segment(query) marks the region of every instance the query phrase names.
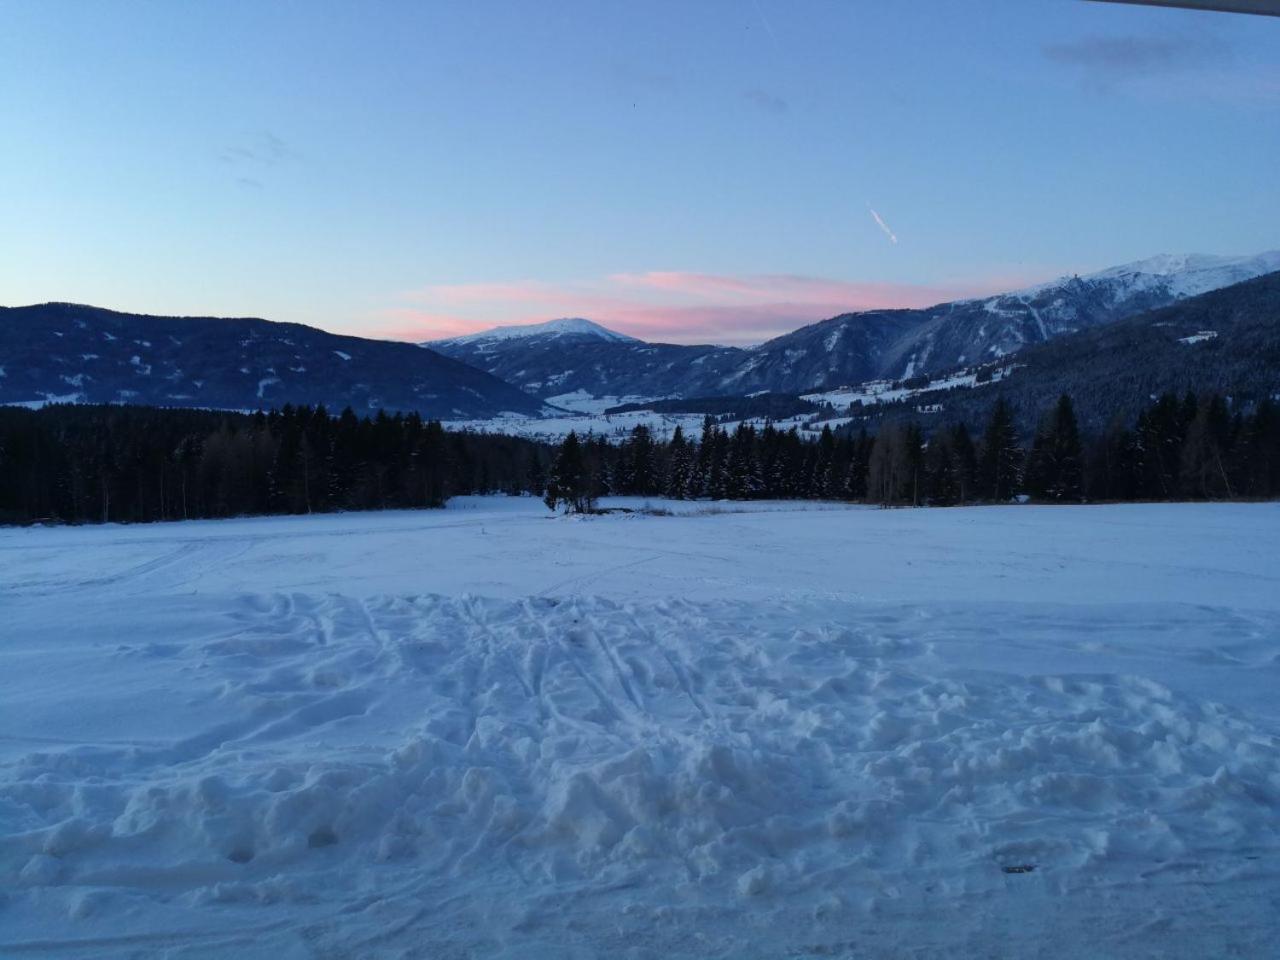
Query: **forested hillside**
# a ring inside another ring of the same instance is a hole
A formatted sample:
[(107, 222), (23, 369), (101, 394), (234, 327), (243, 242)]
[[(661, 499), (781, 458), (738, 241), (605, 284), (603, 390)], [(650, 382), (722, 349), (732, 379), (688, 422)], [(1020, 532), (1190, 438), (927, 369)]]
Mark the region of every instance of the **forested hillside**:
[[(1028, 347), (1010, 360), (998, 389), (1012, 404), (1024, 435), (1034, 430), (1039, 414), (1065, 392), (1074, 399), (1083, 429), (1094, 434), (1107, 430), (1113, 422), (1130, 423), (1162, 393), (1217, 393), (1229, 399), (1244, 410), (1266, 399), (1280, 398), (1280, 273), (1273, 273), (1160, 309)], [(855, 411), (859, 421), (873, 431), (882, 419), (918, 418), (927, 429), (950, 422), (980, 419), (991, 405), (993, 385), (921, 392), (904, 402)]]
[(410, 344), (332, 334), (309, 326), (251, 318), (173, 317), (133, 314), (74, 304), (51, 303), (24, 307), (0, 307), (0, 403), (36, 405), (47, 402), (112, 403), (250, 411), (284, 407), (285, 403), (328, 406), (372, 415), (379, 411), (414, 411), (425, 417), (487, 417), (505, 413), (537, 414), (544, 405), (486, 372)]

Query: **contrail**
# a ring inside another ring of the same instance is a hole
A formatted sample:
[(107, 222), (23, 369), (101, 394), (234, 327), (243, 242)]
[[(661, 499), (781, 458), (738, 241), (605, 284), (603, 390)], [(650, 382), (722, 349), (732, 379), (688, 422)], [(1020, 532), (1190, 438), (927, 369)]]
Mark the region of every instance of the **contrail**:
[(759, 18), (768, 33), (775, 48), (776, 52), (781, 53), (781, 48), (777, 37), (758, 0), (753, 0), (754, 5)]
[(868, 210), (875, 221), (891, 242), (896, 245), (898, 243), (898, 239), (891, 229), (885, 222), (874, 208), (873, 209), (868, 202)]

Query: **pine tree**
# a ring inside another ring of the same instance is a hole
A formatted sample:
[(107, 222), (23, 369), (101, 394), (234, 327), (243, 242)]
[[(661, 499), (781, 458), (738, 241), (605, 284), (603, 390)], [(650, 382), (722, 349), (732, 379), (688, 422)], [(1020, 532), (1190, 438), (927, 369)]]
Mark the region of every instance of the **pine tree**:
[(1109, 426), (1105, 434), (1091, 445), (1086, 472), (1086, 494), (1090, 500), (1126, 501), (1138, 498), (1141, 485), (1141, 466), (1137, 439), (1134, 433), (1125, 426), (1123, 420), (1117, 417)]
[(996, 502), (1006, 502), (1019, 491), (1021, 479), (1020, 473), (1022, 458), (1011, 408), (1005, 398), (998, 398), (995, 403), (983, 439), (981, 456), (979, 462), (979, 481), (980, 493), (983, 498)]
[(939, 430), (929, 442), (925, 452), (925, 484), (927, 491), (927, 502), (932, 505), (949, 506), (959, 502), (961, 485), (959, 476), (958, 461), (954, 444), (954, 434), (945, 430)]
[(1181, 455), (1187, 429), (1196, 412), (1194, 398), (1190, 405), (1167, 392), (1139, 416), (1137, 427), (1137, 447), (1141, 476), (1140, 495), (1146, 499), (1173, 499), (1179, 492), (1178, 482), (1181, 465)]
[(886, 424), (876, 437), (868, 465), (867, 501), (886, 505), (906, 503), (918, 506), (921, 502), (923, 465), (922, 432), (918, 424)]
[(1074, 409), (1070, 397), (1064, 394), (1059, 399), (1053, 411), (1037, 433), (1027, 464), (1026, 481), (1028, 491), (1038, 499), (1060, 502), (1079, 502), (1082, 496), (1083, 482), (1083, 453)]
[(582, 447), (575, 432), (571, 431), (560, 446), (547, 486), (544, 501), (553, 512), (562, 503), (569, 513), (586, 513), (594, 507), (594, 498), (591, 488), (591, 479), (588, 474)]
[(1181, 453), (1179, 487), (1182, 494), (1199, 499), (1218, 499), (1232, 496), (1232, 490), (1226, 467), (1230, 457), (1231, 421), (1225, 402), (1220, 395), (1205, 396), (1197, 405), (1197, 410), (1187, 429)]
[(684, 499), (689, 496), (689, 487), (693, 464), (691, 444), (686, 441), (681, 425), (677, 425), (668, 446), (667, 466), (663, 489), (664, 496), (674, 499)]
[(861, 500), (867, 496), (868, 469), (874, 441), (868, 434), (865, 426), (860, 429), (858, 437), (853, 441), (846, 483), (845, 496), (851, 500)]
[(1237, 478), (1235, 489), (1236, 495), (1256, 498), (1280, 495), (1280, 411), (1270, 398), (1264, 398), (1251, 415), (1245, 419), (1240, 429), (1234, 452), (1234, 472)]
[(951, 443), (956, 459), (956, 485), (957, 503), (964, 504), (970, 502), (975, 496), (978, 483), (978, 469), (977, 454), (967, 424), (960, 423), (951, 432)]

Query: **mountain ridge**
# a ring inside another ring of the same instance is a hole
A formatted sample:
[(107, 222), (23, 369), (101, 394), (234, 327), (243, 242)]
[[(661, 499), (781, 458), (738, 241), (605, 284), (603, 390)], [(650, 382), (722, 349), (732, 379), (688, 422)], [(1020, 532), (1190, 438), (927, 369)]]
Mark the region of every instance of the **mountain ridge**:
[(580, 390), (595, 396), (697, 397), (767, 391), (797, 393), (881, 379), (904, 378), (997, 359), (1077, 330), (1096, 327), (1280, 269), (1280, 250), (1251, 255), (1165, 254), (986, 297), (947, 302), (924, 308), (858, 311), (820, 320), (750, 348), (652, 343), (636, 340), (587, 344), (576, 340), (570, 352), (554, 338), (532, 334), (520, 338), (436, 341), (432, 346), (448, 356), (482, 368), (524, 390), (547, 399)]
[[(1095, 328), (1083, 330), (1028, 347), (1008, 364), (1000, 377), (964, 386), (917, 390), (894, 402), (850, 411), (856, 422), (871, 425), (882, 420), (917, 419), (927, 425), (963, 421), (979, 427), (997, 394), (1010, 401), (1026, 434), (1062, 393), (1072, 396), (1083, 430), (1098, 433), (1115, 421), (1128, 422), (1161, 393), (1219, 393), (1245, 408), (1264, 399), (1280, 400), (1280, 269)], [(988, 372), (1000, 363), (987, 364)]]
[(130, 313), (64, 302), (0, 308), (0, 403), (37, 405), (50, 402), (134, 403), (244, 410), (294, 403), (352, 409), (365, 415), (384, 410), (416, 411), (427, 417), (492, 416), (511, 411), (535, 416), (544, 406), (535, 399), (483, 371), (411, 344), (333, 334), (303, 324), (274, 322), (257, 318), (177, 317)]

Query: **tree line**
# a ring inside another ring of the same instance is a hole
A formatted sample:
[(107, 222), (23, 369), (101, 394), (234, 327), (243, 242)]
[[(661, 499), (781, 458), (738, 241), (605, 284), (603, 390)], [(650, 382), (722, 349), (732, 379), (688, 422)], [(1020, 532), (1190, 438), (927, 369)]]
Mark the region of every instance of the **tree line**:
[(481, 492), (521, 493), (528, 489), (529, 464), (550, 456), (540, 445), (519, 438), (444, 431), (440, 424), (411, 413), (358, 418), (349, 408), (335, 417), (322, 407), (290, 406), (268, 413), (242, 414), (201, 410), (119, 406), (52, 405), (42, 409), (0, 408), (0, 522), (139, 522), (265, 514), (289, 514), (351, 510), (440, 507), (449, 496)]
[(1222, 396), (1189, 394), (1160, 396), (1129, 426), (1117, 420), (1100, 436), (1083, 437), (1070, 396), (1063, 395), (1046, 414), (1028, 443), (1020, 439), (1012, 407), (1004, 398), (995, 400), (980, 434), (975, 436), (964, 422), (938, 427), (928, 436), (917, 421), (883, 423), (877, 435), (824, 428), (816, 440), (805, 439), (796, 428), (740, 423), (730, 431), (708, 416), (699, 442), (686, 437), (678, 426), (669, 442), (657, 440), (645, 426), (637, 426), (623, 443), (612, 445), (597, 437), (570, 435), (560, 446), (547, 477), (533, 478), (550, 505), (587, 510), (599, 496), (612, 494), (694, 499), (829, 499), (918, 506), (1010, 501), (1018, 496), (1044, 502), (1275, 498), (1280, 495), (1280, 409), (1268, 398), (1248, 412), (1233, 410)]
[(917, 506), (1010, 501), (1018, 496), (1044, 502), (1280, 498), (1280, 408), (1268, 398), (1243, 411), (1216, 394), (1161, 395), (1130, 424), (1117, 421), (1098, 436), (1082, 435), (1070, 396), (1060, 398), (1028, 441), (1019, 436), (1013, 409), (1005, 399), (996, 399), (979, 433), (960, 422), (927, 432), (914, 420), (883, 424), (878, 434), (825, 427), (816, 439), (772, 423), (726, 426), (707, 416), (696, 440), (678, 427), (667, 440), (638, 425), (622, 443), (572, 433), (556, 447), (516, 437), (450, 431), (415, 414), (331, 415), (322, 407), (290, 406), (268, 413), (242, 414), (190, 409), (54, 405), (42, 409), (0, 408), (0, 522), (130, 522), (373, 509), (440, 507), (450, 496), (477, 493), (535, 494), (552, 506), (587, 512), (602, 495), (630, 495), (684, 499), (825, 499)]

